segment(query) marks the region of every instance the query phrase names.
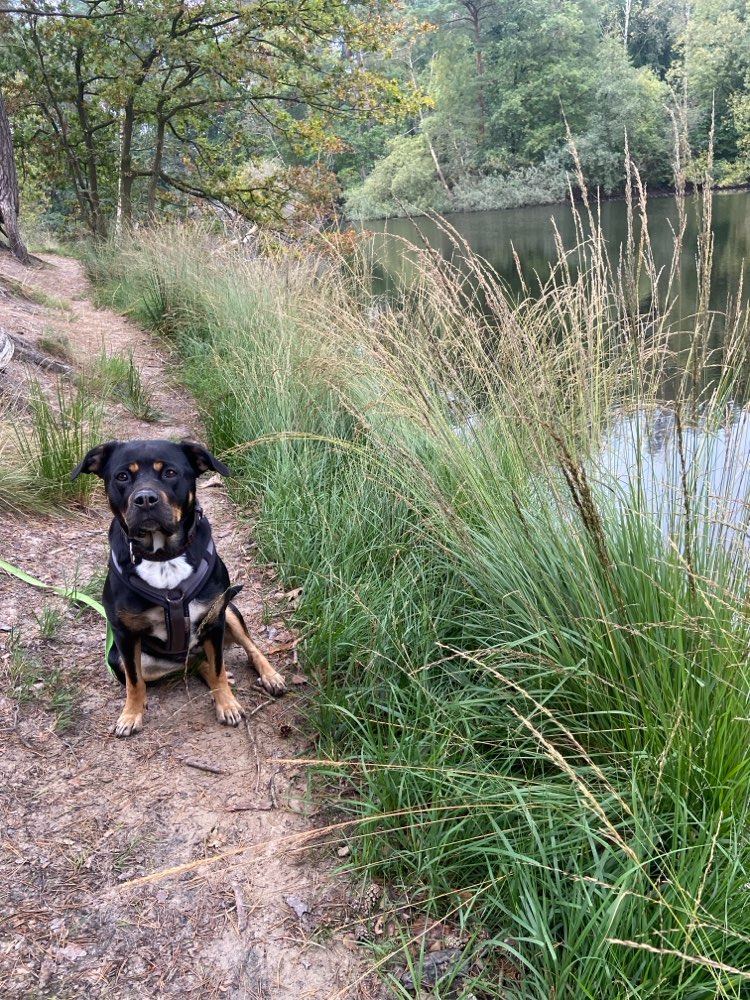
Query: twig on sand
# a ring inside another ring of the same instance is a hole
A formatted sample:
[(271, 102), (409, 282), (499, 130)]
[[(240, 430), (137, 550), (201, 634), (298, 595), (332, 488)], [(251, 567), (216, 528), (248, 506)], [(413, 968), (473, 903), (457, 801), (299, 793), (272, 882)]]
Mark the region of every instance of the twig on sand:
[(242, 933), (246, 929), (248, 921), (247, 910), (240, 888), (237, 882), (233, 881), (230, 884), (234, 895), (237, 920), (237, 926), (238, 932)]
[(227, 771), (214, 765), (203, 762), (199, 760), (182, 757), (184, 758), (177, 758), (186, 766), (210, 773), (221, 775), (224, 775), (228, 773)]
[(251, 717), (260, 711), (269, 704), (273, 704), (274, 699), (269, 699), (263, 702), (262, 702), (248, 713), (247, 714), (247, 718)]
[(256, 738), (254, 733), (249, 724), (249, 721), (246, 717), (245, 722), (245, 728), (253, 750), (256, 774), (256, 786), (255, 790), (257, 794), (259, 788), (261, 776), (261, 768)]

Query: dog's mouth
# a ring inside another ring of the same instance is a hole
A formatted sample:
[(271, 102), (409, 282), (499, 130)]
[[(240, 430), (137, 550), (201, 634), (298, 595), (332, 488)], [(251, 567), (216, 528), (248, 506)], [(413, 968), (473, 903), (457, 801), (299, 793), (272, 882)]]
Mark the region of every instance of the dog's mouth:
[(127, 532), (129, 537), (140, 541), (156, 532), (169, 536), (173, 535), (177, 529), (177, 525), (170, 519), (164, 518), (153, 512), (136, 517), (127, 518)]

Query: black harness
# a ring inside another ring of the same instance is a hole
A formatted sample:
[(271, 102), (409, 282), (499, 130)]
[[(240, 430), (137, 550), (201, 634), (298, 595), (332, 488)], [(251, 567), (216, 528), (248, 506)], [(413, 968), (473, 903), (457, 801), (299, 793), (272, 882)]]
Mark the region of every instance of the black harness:
[(151, 561), (165, 561), (162, 555), (153, 558), (139, 549), (135, 554), (133, 545), (118, 521), (113, 522), (113, 530), (118, 530), (130, 552), (130, 564), (123, 565), (115, 555), (114, 546), (110, 547), (109, 567), (127, 588), (164, 609), (166, 643), (144, 636), (142, 643), (144, 650), (160, 655), (166, 654), (183, 657), (189, 652), (191, 629), (189, 606), (191, 600), (197, 594), (215, 566), (217, 555), (208, 521), (202, 517), (202, 511), (197, 508), (194, 538), (186, 547), (201, 546), (200, 559), (189, 577), (176, 588), (168, 589), (153, 587), (136, 574), (136, 566), (144, 559)]

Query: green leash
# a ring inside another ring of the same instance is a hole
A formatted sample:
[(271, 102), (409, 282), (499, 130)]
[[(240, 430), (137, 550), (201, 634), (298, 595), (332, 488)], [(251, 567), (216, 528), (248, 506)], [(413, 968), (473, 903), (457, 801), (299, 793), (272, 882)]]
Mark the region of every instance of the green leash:
[[(93, 609), (106, 620), (106, 613), (102, 604), (87, 594), (74, 588), (51, 585), (41, 581), (15, 566), (0, 559), (0, 569), (30, 585), (47, 590), (75, 603), (85, 604)], [(109, 670), (108, 655), (114, 643), (114, 638), (108, 621), (107, 623), (105, 650), (105, 661)]]

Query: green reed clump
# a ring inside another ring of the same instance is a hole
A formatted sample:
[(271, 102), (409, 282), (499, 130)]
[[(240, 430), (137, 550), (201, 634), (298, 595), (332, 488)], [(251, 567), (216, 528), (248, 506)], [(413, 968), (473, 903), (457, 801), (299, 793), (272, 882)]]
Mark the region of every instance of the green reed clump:
[[(315, 716), (321, 770), (358, 794), (342, 796), (340, 807), (357, 820), (349, 837), (356, 864), (388, 883), (399, 906), (412, 902), (464, 930), (484, 958), (462, 987), (478, 996), (641, 998), (745, 997), (750, 965), (747, 818), (750, 784), (747, 721), (749, 631), (744, 536), (715, 511), (710, 482), (697, 471), (718, 461), (726, 396), (748, 332), (739, 312), (730, 323), (724, 365), (699, 414), (690, 404), (696, 390), (693, 354), (682, 382), (680, 462), (675, 502), (661, 508), (648, 489), (642, 435), (653, 437), (665, 372), (675, 372), (673, 293), (648, 253), (645, 196), (637, 189), (631, 243), (620, 261), (610, 260), (594, 207), (585, 206), (576, 253), (563, 252), (547, 285), (517, 304), (509, 302), (497, 277), (455, 237), (461, 262), (451, 267), (430, 251), (411, 247), (416, 279), (395, 303), (376, 308), (368, 293), (366, 260), (348, 272), (317, 260), (246, 259), (201, 232), (168, 230), (119, 246), (94, 264), (98, 280), (119, 304), (173, 338), (212, 441), (238, 473), (237, 497), (255, 509), (261, 554), (277, 563), (287, 584), (304, 586), (298, 625), (310, 634), (303, 648), (320, 686)], [(602, 445), (619, 420), (637, 455), (624, 476), (611, 473)], [(637, 289), (645, 282), (657, 291), (642, 312)], [(700, 426), (704, 445), (689, 453), (687, 442)]]
[(88, 450), (101, 440), (101, 429), (103, 417), (103, 402), (93, 395), (85, 381), (81, 381), (75, 386), (60, 378), (56, 383), (51, 397), (46, 394), (39, 384), (33, 385), (28, 403), (31, 420), (16, 420), (14, 427), (19, 452), (29, 471), (37, 503), (44, 506), (68, 501), (87, 502), (96, 486), (96, 482), (71, 481), (70, 474)]
[(153, 394), (144, 382), (132, 350), (122, 353), (109, 353), (103, 349), (90, 366), (84, 378), (89, 387), (105, 398), (115, 400), (121, 403), (136, 417), (147, 422), (156, 422), (161, 415), (153, 404)]

